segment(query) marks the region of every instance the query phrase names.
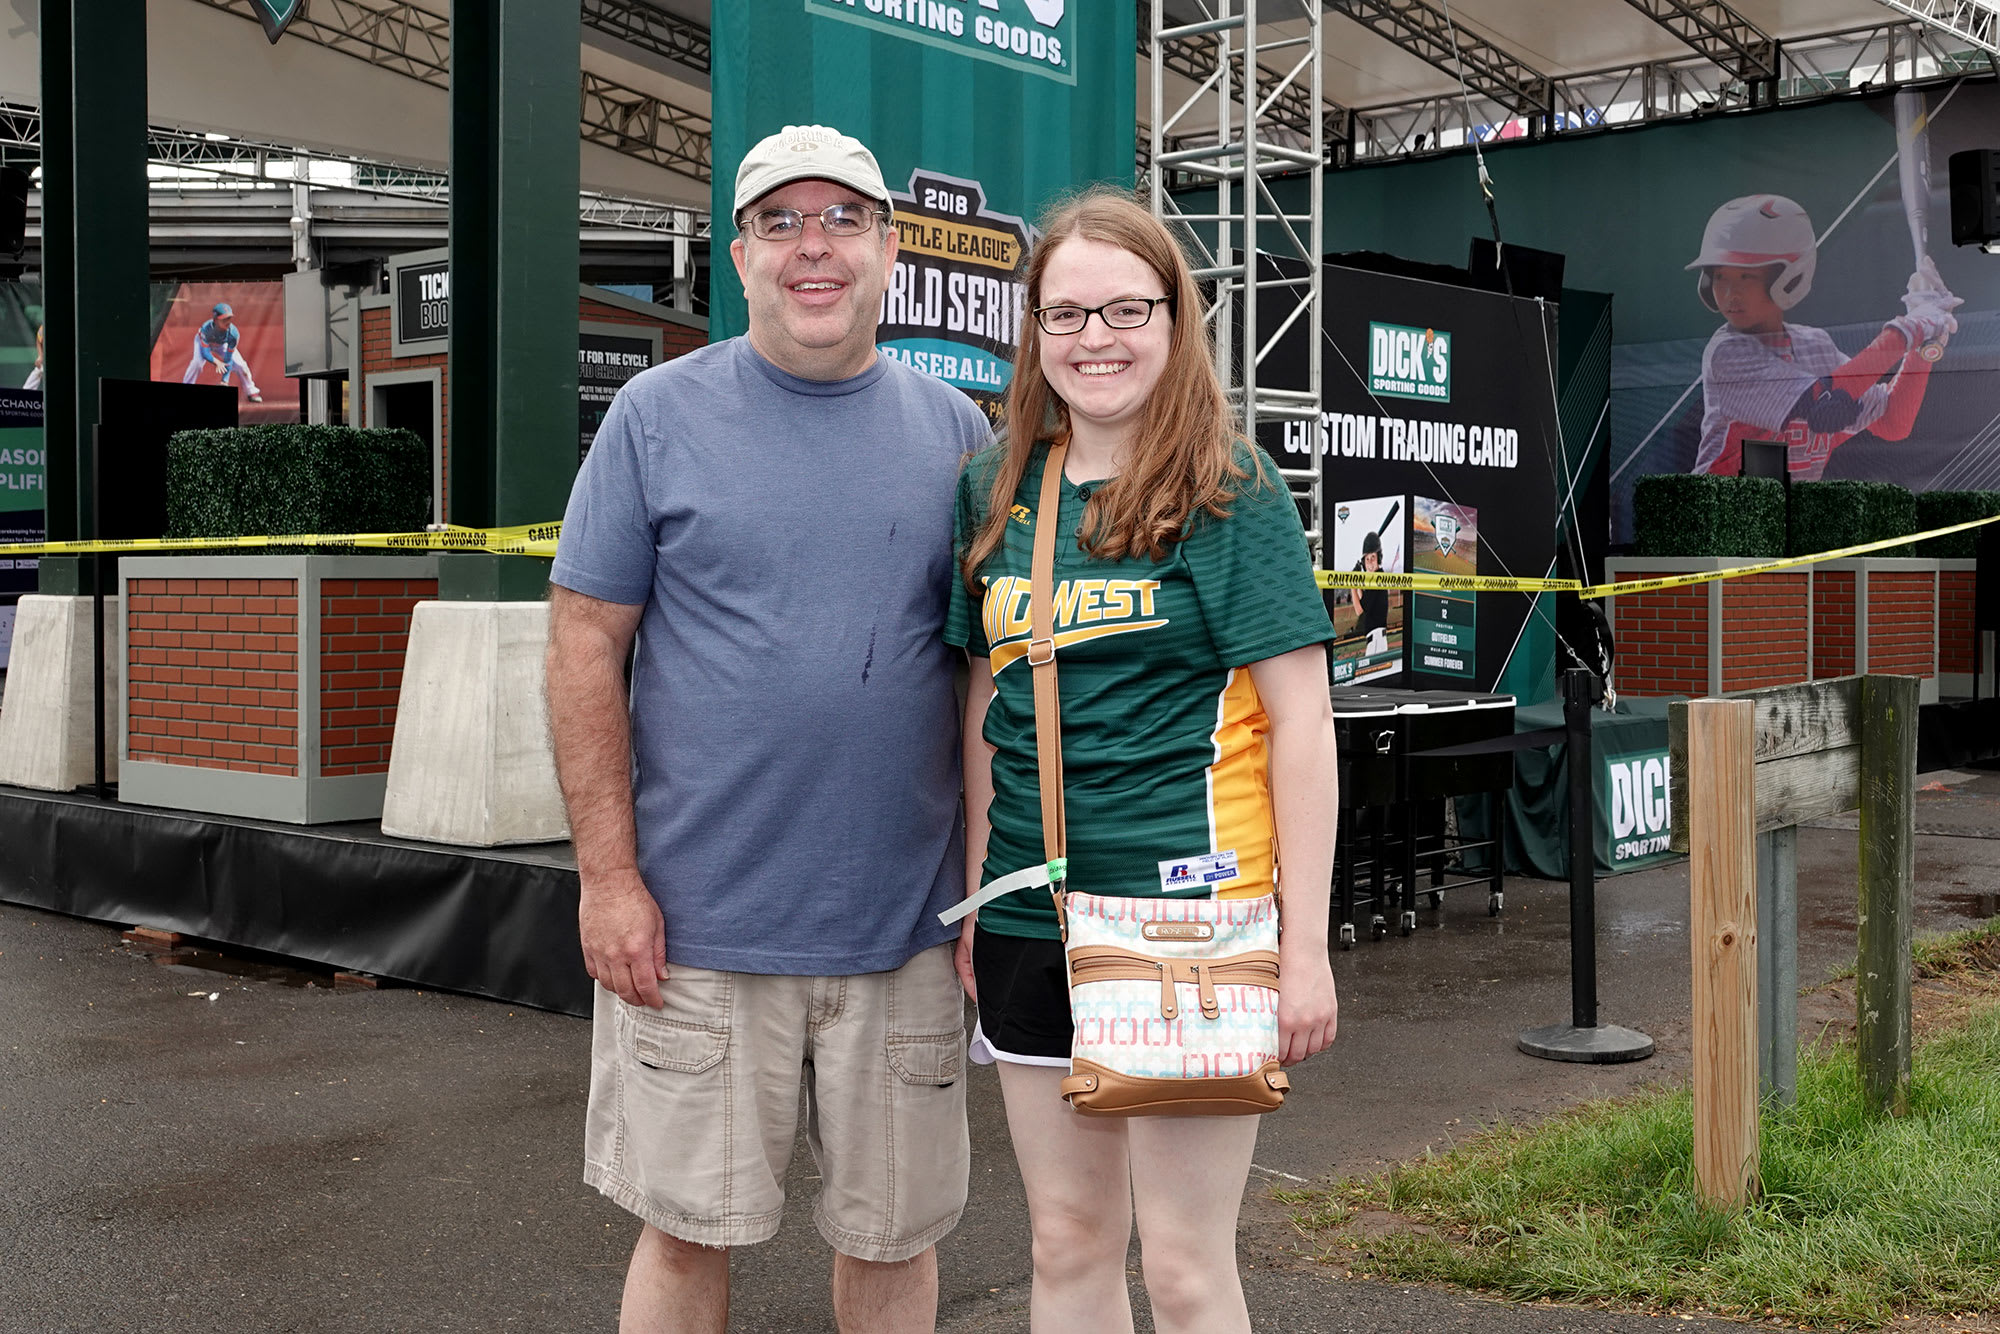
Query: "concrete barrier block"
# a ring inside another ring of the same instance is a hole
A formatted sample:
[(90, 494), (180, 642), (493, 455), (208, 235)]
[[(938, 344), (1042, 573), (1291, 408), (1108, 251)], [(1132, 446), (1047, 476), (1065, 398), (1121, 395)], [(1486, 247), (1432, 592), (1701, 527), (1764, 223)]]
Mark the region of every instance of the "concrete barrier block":
[(544, 693), (544, 659), (549, 609), (546, 602), (424, 602), (415, 608), (400, 694), (382, 820), (383, 832), (398, 837), (464, 846), (560, 841), (569, 834), (555, 772)]
[[(94, 781), (94, 727), (91, 682), (92, 644), (90, 614), (92, 597), (25, 595), (19, 603), (4, 695), (0, 700), (0, 783), (56, 791), (69, 791)], [(105, 598), (104, 684), (106, 703), (107, 781), (118, 778), (117, 742), (121, 729), (119, 603), (115, 597)]]

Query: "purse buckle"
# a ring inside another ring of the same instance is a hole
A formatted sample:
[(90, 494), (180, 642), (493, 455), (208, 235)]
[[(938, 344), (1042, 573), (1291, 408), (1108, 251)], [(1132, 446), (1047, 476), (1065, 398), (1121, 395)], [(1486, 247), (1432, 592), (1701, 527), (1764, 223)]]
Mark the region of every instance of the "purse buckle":
[(1046, 665), (1054, 660), (1056, 645), (1054, 637), (1043, 639), (1031, 639), (1028, 644), (1027, 657), (1031, 666)]

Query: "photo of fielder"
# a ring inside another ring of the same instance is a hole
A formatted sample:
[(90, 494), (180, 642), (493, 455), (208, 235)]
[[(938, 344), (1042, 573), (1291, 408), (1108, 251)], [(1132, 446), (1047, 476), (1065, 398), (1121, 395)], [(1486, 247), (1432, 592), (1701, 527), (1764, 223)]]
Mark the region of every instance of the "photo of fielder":
[[(1333, 590), (1330, 600), (1336, 636), (1329, 653), (1333, 683), (1350, 683), (1392, 675), (1402, 670), (1406, 594), (1398, 590), (1347, 588)], [(1336, 505), (1332, 569), (1398, 573), (1404, 571), (1403, 498), (1399, 496), (1347, 501)]]
[(1921, 93), (1898, 93), (1895, 106), (1904, 203), (1915, 258), (1902, 300), (1904, 312), (1887, 320), (1873, 339), (1852, 356), (1844, 355), (1825, 329), (1790, 322), (1786, 314), (1811, 292), (1819, 241), (1803, 207), (1779, 194), (1734, 198), (1713, 211), (1693, 262), (1698, 298), (1726, 321), (1710, 338), (1702, 357), (1703, 412), (1695, 472), (1737, 475), (1745, 440), (1786, 443), (1788, 473), (1795, 480), (1820, 480), (1834, 448), (1865, 432), (1887, 442), (1907, 439), (1922, 405), (1931, 370), (1959, 325), (1951, 311), (1963, 303), (1947, 289), (1926, 249), (1930, 189), (1925, 114)]
[(182, 384), (192, 384), (198, 381), (204, 366), (211, 365), (218, 367), (221, 385), (231, 385), (233, 375), (240, 375), (249, 403), (262, 403), (262, 397), (248, 364), (238, 349), (240, 334), (235, 325), (233, 307), (227, 302), (217, 302), (212, 308), (211, 317), (200, 326), (194, 337), (192, 357), (182, 377)]

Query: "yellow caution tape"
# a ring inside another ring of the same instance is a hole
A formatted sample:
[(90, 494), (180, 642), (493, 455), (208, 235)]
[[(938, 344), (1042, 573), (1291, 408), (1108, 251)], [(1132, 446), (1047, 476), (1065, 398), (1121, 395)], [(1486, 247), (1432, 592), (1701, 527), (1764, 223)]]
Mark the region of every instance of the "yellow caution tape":
[(1316, 571), (1316, 581), (1322, 589), (1347, 588), (1374, 588), (1398, 590), (1504, 592), (1575, 591), (1579, 586), (1578, 581), (1567, 579), (1545, 579), (1490, 576), (1468, 576), (1416, 573)]
[(1594, 585), (1578, 589), (1578, 596), (1586, 600), (1656, 591), (1763, 574), (1838, 559), (1848, 558), (1983, 526), (2000, 520), (2000, 514), (1922, 532), (1796, 557), (1785, 558), (1726, 569)]
[(420, 532), (345, 534), (304, 534), (179, 538), (70, 540), (20, 544), (0, 544), (0, 557), (66, 554), (264, 550), (273, 547), (335, 547), (408, 551), (471, 551), (553, 558), (562, 526), (560, 521), (495, 528), (444, 527)]

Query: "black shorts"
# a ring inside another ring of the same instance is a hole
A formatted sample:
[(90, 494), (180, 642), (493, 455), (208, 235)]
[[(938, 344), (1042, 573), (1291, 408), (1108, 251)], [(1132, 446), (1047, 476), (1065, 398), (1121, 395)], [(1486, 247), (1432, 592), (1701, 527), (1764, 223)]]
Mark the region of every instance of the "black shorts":
[(980, 1031), (990, 1045), (1011, 1055), (1066, 1060), (1071, 1056), (1073, 1035), (1063, 943), (1055, 940), (1004, 935), (977, 928), (974, 935), (973, 966), (977, 988)]

